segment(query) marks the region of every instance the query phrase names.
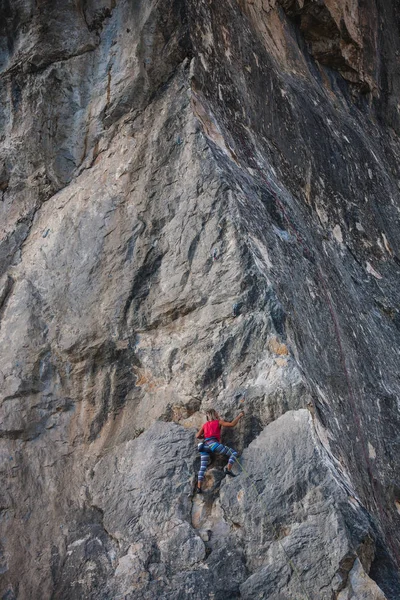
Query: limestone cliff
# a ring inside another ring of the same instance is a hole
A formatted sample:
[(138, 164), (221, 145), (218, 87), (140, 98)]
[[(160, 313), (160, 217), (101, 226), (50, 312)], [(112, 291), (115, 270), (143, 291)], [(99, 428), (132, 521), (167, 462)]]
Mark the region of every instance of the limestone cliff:
[[(1, 599), (214, 600), (398, 600), (400, 596), (400, 384), (399, 375), (400, 167), (400, 9), (395, 0), (0, 0), (0, 42), (0, 595)], [(219, 458), (208, 471), (203, 497), (192, 497), (198, 460), (194, 434), (211, 405), (229, 420), (244, 408), (245, 418), (223, 438), (241, 452), (241, 476), (226, 481)]]

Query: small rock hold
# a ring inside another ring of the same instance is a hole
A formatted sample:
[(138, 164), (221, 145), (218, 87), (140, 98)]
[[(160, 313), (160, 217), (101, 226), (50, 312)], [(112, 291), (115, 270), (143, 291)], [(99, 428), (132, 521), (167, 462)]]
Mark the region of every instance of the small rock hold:
[(6, 165), (0, 163), (0, 191), (4, 191), (7, 189), (9, 180), (9, 175), (5, 166)]
[(382, 275), (380, 275), (380, 273), (375, 270), (369, 262), (367, 262), (366, 265), (366, 270), (369, 274), (373, 275), (376, 279), (382, 279)]
[(208, 542), (210, 539), (210, 533), (212, 533), (208, 530), (200, 530), (199, 533), (200, 538), (205, 542)]
[(333, 235), (335, 238), (339, 243), (343, 243), (343, 237), (341, 229), (339, 225), (337, 223), (333, 229), (332, 231)]
[(232, 311), (233, 317), (235, 317), (239, 316), (241, 307), (240, 303), (236, 302), (237, 303), (234, 303), (232, 307)]

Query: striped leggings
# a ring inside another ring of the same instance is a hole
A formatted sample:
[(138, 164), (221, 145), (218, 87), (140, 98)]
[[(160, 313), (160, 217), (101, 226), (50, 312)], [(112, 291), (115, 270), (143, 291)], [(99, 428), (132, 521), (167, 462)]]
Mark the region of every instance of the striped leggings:
[(210, 454), (213, 453), (229, 456), (228, 464), (233, 465), (238, 455), (236, 451), (216, 441), (210, 440), (211, 441), (206, 441), (199, 444), (198, 447), (200, 454), (201, 461), (200, 468), (198, 475), (198, 481), (202, 482), (204, 479), (206, 470), (209, 464), (210, 460)]

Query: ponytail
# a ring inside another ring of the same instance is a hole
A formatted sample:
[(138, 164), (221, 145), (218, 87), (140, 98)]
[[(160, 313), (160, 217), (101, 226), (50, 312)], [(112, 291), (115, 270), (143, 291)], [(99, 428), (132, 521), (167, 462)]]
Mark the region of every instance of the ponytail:
[(218, 415), (215, 409), (209, 409), (206, 413), (207, 421), (211, 421), (218, 420)]

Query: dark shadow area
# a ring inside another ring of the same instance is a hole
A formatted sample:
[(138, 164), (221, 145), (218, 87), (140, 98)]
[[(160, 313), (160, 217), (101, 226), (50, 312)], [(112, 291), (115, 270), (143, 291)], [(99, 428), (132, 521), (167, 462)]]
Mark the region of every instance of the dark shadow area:
[(392, 560), (387, 550), (378, 539), (376, 545), (376, 554), (369, 573), (370, 578), (374, 580), (384, 593), (388, 600), (400, 600), (400, 576), (397, 569)]

